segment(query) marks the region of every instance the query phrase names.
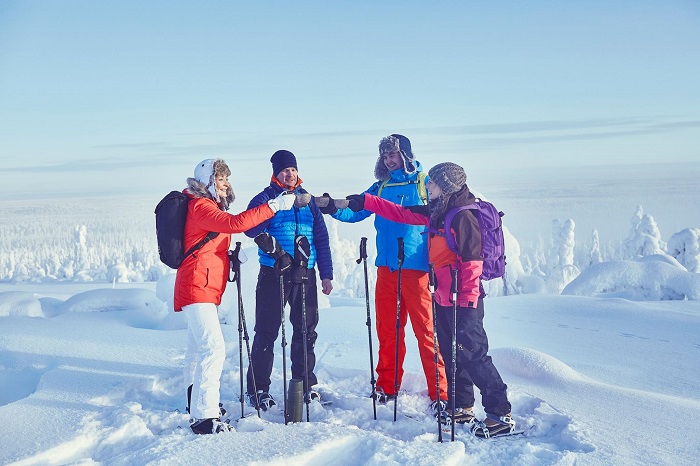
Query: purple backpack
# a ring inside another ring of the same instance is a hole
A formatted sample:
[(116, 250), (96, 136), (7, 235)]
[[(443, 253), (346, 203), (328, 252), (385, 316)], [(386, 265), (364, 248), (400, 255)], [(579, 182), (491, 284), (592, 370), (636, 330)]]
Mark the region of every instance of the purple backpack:
[(455, 238), (451, 231), (451, 224), (455, 215), (462, 210), (471, 210), (477, 219), (481, 234), (482, 249), (481, 254), (484, 260), (481, 278), (487, 280), (503, 277), (506, 263), (504, 238), (501, 218), (505, 214), (498, 210), (490, 203), (477, 198), (475, 202), (466, 206), (456, 207), (447, 212), (444, 224), (444, 232), (440, 232), (431, 227), (430, 231), (444, 237), (450, 250), (457, 253), (457, 246)]

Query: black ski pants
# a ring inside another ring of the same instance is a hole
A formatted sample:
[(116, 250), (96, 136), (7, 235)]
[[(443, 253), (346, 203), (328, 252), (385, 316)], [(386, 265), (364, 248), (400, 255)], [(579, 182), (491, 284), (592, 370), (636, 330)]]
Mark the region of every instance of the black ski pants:
[(478, 387), (482, 396), (482, 403), (486, 412), (494, 415), (501, 416), (511, 412), (511, 405), (507, 398), (507, 387), (488, 354), (488, 339), (483, 326), (484, 310), (483, 298), (479, 298), (476, 308), (457, 307), (456, 362), (456, 377), (454, 383), (452, 379), (452, 364), (453, 308), (436, 305), (436, 320), (438, 340), (441, 354), (444, 360), (448, 384), (448, 398), (451, 403), (452, 389), (452, 384), (455, 383), (455, 406), (464, 408), (473, 407), (475, 402), (473, 384)]
[[(273, 268), (261, 265), (256, 288), (256, 304), (254, 336), (251, 354), (251, 362), (247, 374), (247, 392), (251, 394), (258, 390), (269, 392), (274, 359), (274, 345), (280, 331), (282, 307), (280, 293), (280, 280)], [(302, 283), (291, 283), (290, 274), (286, 273), (284, 277), (284, 300), (290, 307), (289, 317), (293, 330), (290, 353), (292, 378), (304, 379), (304, 362), (302, 324)], [(314, 373), (315, 359), (314, 347), (317, 337), (315, 330), (319, 319), (315, 269), (308, 269), (307, 274), (305, 307), (307, 328), (307, 361), (309, 386), (317, 384), (317, 379)], [(286, 328), (285, 333), (288, 339), (289, 332)], [(253, 383), (253, 373), (255, 378), (255, 387)]]

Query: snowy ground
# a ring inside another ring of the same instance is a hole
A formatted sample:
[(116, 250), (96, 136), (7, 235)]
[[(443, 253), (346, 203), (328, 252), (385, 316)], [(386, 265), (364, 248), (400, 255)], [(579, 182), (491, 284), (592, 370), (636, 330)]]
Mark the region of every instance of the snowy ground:
[[(438, 443), (435, 422), (427, 414), (427, 391), (413, 340), (408, 335), (407, 371), (398, 405), (399, 418), (393, 423), (393, 406), (379, 406), (375, 421), (370, 398), (370, 368), (364, 298), (353, 298), (361, 272), (355, 262), (359, 236), (373, 237), (371, 222), (351, 225), (328, 221), (333, 233), (337, 278), (332, 296), (321, 298), (317, 372), (324, 397), (333, 401), (331, 406), (310, 405), (312, 422), (285, 426), (279, 412), (239, 420), (239, 355), (235, 287), (228, 287), (221, 309), (228, 356), (222, 380), (222, 398), (236, 431), (230, 434), (204, 437), (192, 435), (188, 427), (181, 370), (186, 339), (184, 319), (172, 312), (172, 274), (155, 283), (119, 283), (129, 270), (109, 270), (101, 282), (83, 274), (57, 281), (47, 276), (67, 266), (56, 255), (86, 257), (94, 264), (135, 263), (153, 255), (152, 209), (162, 193), (131, 203), (121, 198), (2, 201), (0, 250), (4, 273), (33, 262), (24, 279), (0, 283), (0, 464), (280, 464), (626, 464), (695, 465), (700, 454), (700, 377), (700, 274), (684, 271), (661, 257), (648, 257), (643, 261), (608, 261), (588, 268), (559, 295), (532, 294), (487, 298), (485, 326), (490, 338), (492, 355), (507, 384), (517, 425), (527, 429), (527, 435), (483, 442), (459, 430), (455, 442)], [(505, 223), (527, 253), (540, 236), (546, 243), (553, 218), (573, 218), (577, 224), (577, 245), (585, 243), (591, 228), (599, 228), (602, 243), (617, 244), (629, 231), (629, 220), (639, 203), (657, 219), (664, 239), (686, 227), (697, 227), (700, 163), (685, 167), (657, 166), (567, 171), (469, 173), (474, 186), (506, 212)], [(251, 335), (257, 265), (254, 259), (243, 265), (243, 300)], [(234, 211), (239, 213), (261, 183), (242, 178)], [(304, 176), (311, 193), (327, 190), (327, 177), (321, 170)], [(337, 196), (364, 189), (369, 181), (343, 180), (332, 194)], [(281, 354), (276, 355), (272, 392), (279, 401), (282, 397)], [(82, 251), (75, 225), (87, 225), (88, 250)], [(256, 257), (252, 241), (238, 234), (249, 257)]]
[[(516, 422), (528, 430), (526, 436), (484, 441), (458, 430), (455, 442), (438, 443), (435, 423), (427, 414), (428, 399), (413, 342), (409, 340), (408, 370), (394, 423), (392, 406), (378, 408), (375, 422), (368, 394), (370, 389), (365, 300), (333, 297), (328, 308), (322, 309), (317, 350), (320, 386), (332, 406), (311, 405), (311, 422), (285, 426), (279, 412), (234, 422), (236, 433), (205, 437), (191, 435), (184, 410), (181, 365), (186, 333), (177, 322), (156, 297), (154, 286), (63, 285), (0, 284), (0, 464), (45, 464), (242, 464), (308, 464), (694, 464), (700, 452), (700, 430), (694, 420), (700, 417), (697, 369), (700, 365), (699, 301), (642, 302), (574, 296), (524, 295), (488, 299), (485, 325), (491, 338), (492, 355), (508, 386)], [(222, 401), (234, 420), (240, 417), (238, 332), (236, 325), (224, 325), (228, 356), (222, 383)], [(282, 399), (281, 356), (276, 355), (272, 394)]]

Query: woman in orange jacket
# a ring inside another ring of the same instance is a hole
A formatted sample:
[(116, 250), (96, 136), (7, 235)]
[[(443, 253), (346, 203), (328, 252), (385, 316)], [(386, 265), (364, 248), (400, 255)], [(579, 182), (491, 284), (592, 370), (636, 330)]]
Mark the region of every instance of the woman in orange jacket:
[(209, 232), (223, 233), (208, 241), (196, 252), (186, 257), (177, 271), (174, 294), (174, 308), (176, 312), (184, 312), (188, 325), (188, 345), (185, 357), (185, 379), (188, 397), (188, 408), (193, 420), (191, 428), (195, 434), (209, 434), (230, 430), (229, 426), (220, 420), (219, 395), (220, 378), (225, 358), (225, 347), (218, 316), (218, 309), (227, 281), (229, 266), (228, 250), (231, 242), (230, 234), (243, 232), (269, 219), (278, 211), (292, 208), (295, 198), (293, 194), (284, 193), (264, 204), (235, 215), (226, 212), (235, 199), (229, 179), (231, 171), (223, 159), (206, 159), (195, 167), (193, 178), (188, 178), (184, 194), (190, 197), (184, 233), (184, 250), (187, 251), (206, 237)]

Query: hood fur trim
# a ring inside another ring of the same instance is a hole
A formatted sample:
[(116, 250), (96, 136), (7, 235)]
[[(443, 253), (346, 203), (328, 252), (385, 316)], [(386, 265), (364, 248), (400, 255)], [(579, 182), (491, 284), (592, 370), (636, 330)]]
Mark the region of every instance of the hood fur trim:
[[(208, 189), (207, 186), (194, 178), (187, 178), (187, 186), (186, 191), (196, 198), (205, 198), (213, 200), (215, 203), (217, 201)], [(231, 186), (228, 186), (226, 197), (217, 202), (222, 211), (227, 211), (235, 200), (235, 195)]]

